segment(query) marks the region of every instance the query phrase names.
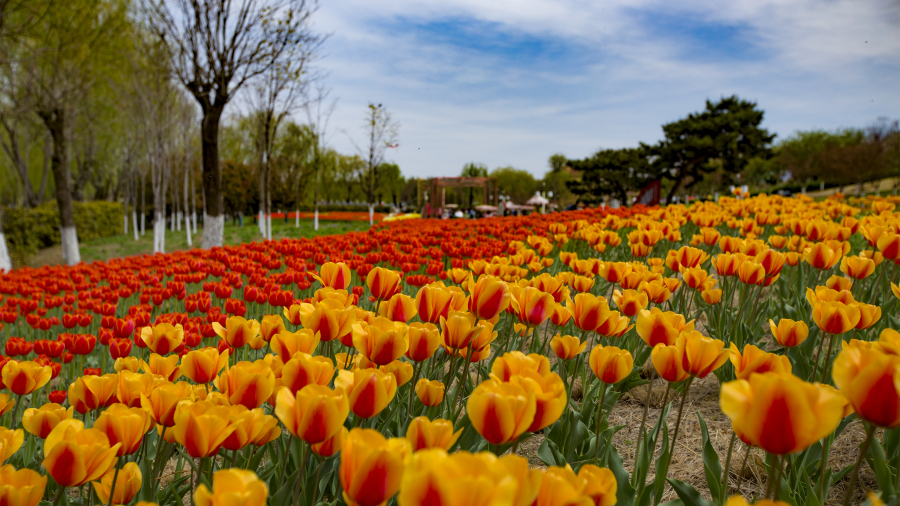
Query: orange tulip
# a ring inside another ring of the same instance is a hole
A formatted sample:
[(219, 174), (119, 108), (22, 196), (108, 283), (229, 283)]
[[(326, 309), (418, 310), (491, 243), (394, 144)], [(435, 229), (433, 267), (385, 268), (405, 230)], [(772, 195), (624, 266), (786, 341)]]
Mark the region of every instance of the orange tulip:
[(118, 457), (134, 454), (140, 447), (144, 435), (150, 430), (153, 421), (144, 409), (137, 407), (130, 408), (124, 404), (113, 404), (96, 419), (93, 428), (104, 433), (111, 444), (121, 443), (117, 453)]
[(737, 380), (722, 385), (720, 395), (721, 409), (732, 421), (732, 426), (737, 435), (747, 444), (759, 447), (770, 453), (780, 455), (796, 453), (805, 449), (834, 431), (843, 417), (846, 400), (834, 389), (824, 385), (807, 383), (790, 374), (771, 372), (751, 375), (749, 380)]
[(463, 312), (450, 311), (447, 318), (441, 318), (441, 336), (442, 344), (447, 348), (458, 350), (468, 348), (473, 339), (479, 336), (484, 329), (483, 325), (477, 325), (475, 315), (471, 313)]
[(50, 432), (62, 421), (73, 417), (73, 408), (64, 409), (61, 405), (53, 403), (48, 403), (39, 408), (32, 408), (26, 409), (22, 418), (22, 427), (28, 432), (42, 439), (46, 439)]
[(562, 360), (571, 360), (584, 351), (587, 345), (587, 342), (581, 343), (578, 337), (567, 335), (564, 336), (558, 333), (550, 340), (550, 346), (556, 356)]
[(683, 349), (682, 365), (685, 371), (692, 376), (703, 378), (726, 362), (729, 356), (729, 350), (723, 350), (724, 342), (704, 336), (698, 331), (682, 332), (675, 344)]
[(269, 342), (274, 335), (281, 331), (286, 329), (283, 318), (275, 313), (270, 315), (264, 315), (260, 323), (260, 335), (265, 342)]
[(727, 277), (736, 275), (738, 271), (739, 263), (733, 254), (726, 253), (715, 256), (712, 263), (713, 267), (718, 275), (721, 277)]
[(876, 243), (877, 248), (884, 258), (893, 262), (900, 260), (900, 235), (892, 232), (884, 232), (878, 239)]
[(677, 383), (685, 380), (691, 376), (683, 367), (683, 360), (684, 352), (683, 348), (674, 345), (666, 345), (661, 343), (654, 346), (651, 352), (651, 361), (658, 374), (665, 380), (670, 383)]
[(335, 387), (344, 389), (349, 400), (350, 408), (356, 416), (366, 419), (376, 416), (384, 410), (396, 394), (397, 386), (396, 378), (390, 374), (386, 374), (377, 369), (361, 369), (354, 371), (340, 370), (335, 381)]
[(414, 322), (409, 325), (408, 330), (408, 349), (405, 354), (409, 359), (418, 362), (426, 360), (432, 357), (440, 343), (440, 330), (432, 323), (424, 323)]
[(826, 280), (825, 286), (830, 289), (838, 291), (844, 290), (848, 291), (852, 289), (853, 280), (849, 278), (836, 275), (833, 275)]
[(715, 305), (721, 302), (722, 295), (723, 293), (721, 289), (707, 289), (701, 292), (701, 296), (705, 302), (711, 305)]
[(377, 317), (372, 323), (358, 322), (353, 325), (353, 343), (358, 352), (372, 362), (378, 365), (385, 365), (401, 357), (409, 348), (408, 326), (404, 323), (392, 321), (383, 317)]
[(298, 353), (285, 364), (281, 371), (281, 377), (276, 380), (275, 394), (280, 386), (286, 387), (290, 392), (294, 393), (299, 391), (308, 385), (328, 386), (335, 373), (335, 366), (329, 358), (321, 356), (313, 356), (303, 353)]
[(348, 399), (343, 390), (339, 388), (332, 390), (322, 385), (309, 385), (297, 392), (296, 396), (287, 389), (281, 389), (278, 394), (276, 404), (275, 413), (290, 433), (309, 444), (316, 444), (324, 442), (340, 431), (349, 413), (350, 405)]
[(785, 347), (794, 347), (799, 345), (805, 341), (809, 333), (809, 329), (806, 323), (802, 321), (795, 321), (788, 319), (781, 319), (776, 327), (774, 320), (769, 320), (771, 333), (778, 343)]
[(825, 242), (811, 244), (809, 248), (804, 251), (803, 259), (814, 268), (822, 270), (830, 269), (840, 261), (844, 253), (843, 249), (836, 249)]
[(822, 331), (831, 334), (842, 334), (854, 328), (859, 323), (861, 316), (859, 308), (853, 304), (845, 304), (841, 302), (825, 302), (817, 302), (813, 307), (812, 312), (812, 318)]
[(626, 290), (623, 292), (619, 290), (615, 290), (613, 294), (613, 299), (620, 311), (626, 316), (631, 317), (636, 315), (641, 311), (645, 309), (649, 301), (648, 296), (644, 293), (640, 293), (634, 290)]
[(542, 375), (533, 370), (526, 370), (510, 379), (510, 384), (519, 385), (534, 393), (535, 405), (535, 410), (532, 422), (525, 431), (531, 432), (537, 432), (557, 421), (562, 414), (568, 402), (565, 385), (557, 374), (551, 373)]
[(492, 378), (478, 385), (467, 400), (467, 412), (474, 428), (483, 437), (490, 443), (497, 445), (511, 443), (529, 428), (534, 420), (536, 409), (535, 393), (519, 384), (506, 383)]
[(751, 374), (768, 372), (785, 373), (792, 373), (792, 365), (789, 359), (785, 356), (768, 353), (753, 345), (745, 345), (743, 353), (740, 352), (735, 344), (731, 342), (730, 355), (729, 359), (734, 366), (736, 375), (738, 379), (748, 379)]
[(270, 343), (273, 352), (284, 362), (289, 361), (295, 353), (300, 352), (312, 355), (320, 341), (320, 334), (316, 333), (312, 329), (304, 328), (294, 332), (284, 331), (280, 332), (273, 337)]
[(239, 316), (233, 316), (226, 319), (226, 324), (224, 327), (217, 322), (213, 322), (212, 326), (217, 335), (222, 338), (233, 348), (240, 348), (254, 340), (259, 335), (260, 325), (258, 321), (254, 320), (248, 320)]
[(0, 393), (0, 416), (2, 416), (14, 408), (16, 401), (8, 394)]
[(380, 267), (376, 267), (367, 274), (366, 283), (373, 296), (379, 301), (383, 301), (388, 299), (401, 290), (401, 273)]
[(182, 376), (179, 364), (179, 355), (172, 355), (165, 357), (155, 353), (151, 353), (149, 362), (140, 361), (141, 369), (147, 374), (160, 376), (169, 381), (174, 381)]
[(510, 380), (512, 376), (520, 374), (527, 370), (533, 370), (542, 375), (550, 374), (550, 366), (549, 359), (545, 356), (537, 354), (526, 355), (518, 351), (513, 351), (505, 354), (495, 359), (490, 372), (491, 377), (505, 382)]
[(690, 268), (682, 267), (681, 273), (685, 284), (693, 289), (699, 289), (703, 287), (708, 278), (708, 274), (705, 270), (698, 268)]
[(552, 295), (541, 291), (533, 287), (527, 287), (511, 298), (510, 304), (521, 323), (530, 327), (536, 327), (549, 318), (553, 313), (556, 303)]
[(410, 443), (413, 452), (427, 449), (438, 448), (447, 451), (453, 446), (462, 433), (462, 429), (453, 433), (453, 424), (446, 420), (438, 419), (431, 421), (426, 417), (422, 416), (413, 419), (409, 424), (405, 437)]
[(755, 261), (763, 266), (767, 277), (771, 277), (778, 276), (782, 270), (785, 263), (785, 255), (773, 249), (768, 249), (755, 256)]
[(207, 458), (218, 453), (222, 445), (235, 429), (230, 417), (229, 408), (217, 405), (209, 401), (201, 401), (182, 405), (176, 410), (173, 434), (175, 440), (184, 447), (188, 454), (195, 458)]
[(415, 391), (420, 401), (424, 406), (433, 407), (438, 405), (443, 401), (445, 390), (445, 386), (442, 382), (435, 380), (430, 380), (427, 378), (420, 378), (415, 386)]
[(162, 380), (151, 374), (147, 374), (133, 373), (129, 371), (123, 371), (117, 375), (118, 377), (116, 395), (118, 402), (125, 404), (130, 407), (136, 407), (141, 405), (141, 396), (148, 393), (151, 389), (155, 381)]
[(572, 318), (572, 314), (570, 310), (566, 307), (560, 304), (555, 304), (554, 311), (550, 318), (551, 322), (556, 326), (561, 327), (566, 325)]
[(807, 288), (806, 293), (806, 298), (810, 305), (815, 306), (819, 301), (834, 302), (841, 302), (845, 304), (855, 304), (856, 302), (851, 292), (847, 290), (836, 291), (827, 287), (817, 286), (814, 291), (810, 288)]
[(394, 375), (398, 388), (404, 385), (410, 381), (414, 372), (411, 362), (396, 360), (388, 364), (379, 368), (379, 369), (386, 374)]
[[(343, 445), (349, 433), (348, 429), (342, 426), (337, 433), (325, 441), (324, 442), (311, 445), (312, 452), (321, 457), (330, 457), (338, 453), (343, 447)], [(279, 437), (280, 435), (280, 428), (279, 430)]]
[(0, 371), (0, 384), (4, 385), (12, 392), (20, 396), (29, 394), (45, 385), (50, 381), (52, 374), (52, 369), (48, 366), (43, 366), (36, 362), (30, 361), (19, 362), (15, 360), (10, 360), (2, 366), (2, 371)]
[(742, 283), (752, 285), (762, 285), (766, 279), (766, 271), (762, 265), (753, 260), (746, 260), (741, 262), (737, 271), (738, 277)]
[(17, 471), (12, 465), (0, 466), (0, 504), (11, 506), (36, 506), (41, 502), (46, 486), (47, 478), (30, 469), (21, 469)]
[(249, 409), (255, 409), (262, 405), (274, 393), (275, 383), (275, 376), (270, 366), (263, 360), (258, 360), (254, 362), (239, 362), (234, 366), (229, 368), (216, 380), (216, 386), (226, 396), (231, 404), (240, 404)]
[(0, 465), (1, 465), (20, 449), (24, 442), (24, 435), (25, 433), (23, 429), (11, 430), (0, 425)]
[(118, 374), (108, 374), (103, 376), (83, 376), (78, 378), (69, 386), (67, 394), (67, 399), (69, 403), (78, 413), (85, 414), (115, 402), (118, 383)]
[(120, 372), (124, 370), (128, 370), (132, 372), (139, 372), (141, 368), (142, 361), (136, 357), (121, 357), (116, 359), (114, 363), (114, 369), (116, 372)]
[(508, 308), (511, 303), (511, 293), (507, 284), (503, 281), (495, 277), (483, 275), (479, 277), (477, 282), (470, 282), (469, 289), (470, 295), (468, 305), (469, 311), (473, 313), (478, 320), (486, 320), (493, 321), (500, 313)]
[(608, 318), (610, 310), (606, 300), (602, 297), (598, 297), (590, 293), (579, 293), (567, 304), (568, 308), (572, 315), (575, 326), (583, 331), (592, 332), (603, 322)]
[(414, 299), (402, 293), (397, 293), (390, 298), (379, 305), (378, 312), (380, 316), (392, 321), (405, 323), (412, 319), (417, 313), (416, 305)]
[[(102, 504), (126, 504), (130, 503), (140, 490), (142, 483), (142, 474), (138, 465), (133, 462), (128, 462), (116, 474), (116, 470), (111, 470), (104, 475), (99, 481), (94, 481), (92, 484), (95, 491)], [(112, 489), (114, 479), (115, 481), (115, 490)]]
[[(327, 342), (342, 338), (352, 333), (352, 327), (356, 322), (356, 307), (344, 307), (340, 301), (333, 299), (326, 299), (314, 305), (304, 304), (305, 309), (300, 311), (300, 319), (303, 326), (319, 336), (321, 341)], [(287, 331), (282, 330), (278, 333)]]
[(635, 325), (629, 325), (630, 321), (629, 318), (623, 316), (617, 311), (611, 311), (605, 321), (602, 322), (595, 330), (599, 335), (607, 337), (621, 337), (626, 332), (631, 329)]
[(261, 505), (266, 503), (268, 492), (268, 488), (264, 481), (260, 480), (254, 472), (246, 469), (233, 468), (217, 471), (213, 476), (212, 492), (202, 483), (196, 490), (193, 498), (195, 506)]
[(687, 323), (684, 316), (673, 312), (664, 312), (655, 307), (648, 310), (642, 310), (638, 315), (636, 322), (636, 332), (646, 344), (652, 348), (658, 344), (673, 345), (681, 332), (692, 331), (694, 328), (694, 319)]
[(656, 304), (662, 304), (671, 298), (671, 292), (667, 286), (661, 281), (648, 282), (644, 281), (638, 285), (638, 291), (647, 295), (649, 302)]
[(193, 381), (199, 384), (207, 384), (217, 377), (218, 373), (227, 365), (228, 361), (229, 352), (225, 351), (221, 355), (216, 348), (207, 347), (189, 352), (181, 359), (181, 371), (184, 376)]
[(120, 444), (110, 446), (107, 436), (101, 431), (94, 429), (85, 429), (82, 420), (68, 419), (60, 422), (47, 437), (44, 444), (44, 458), (42, 465), (58, 484), (64, 487), (78, 487), (88, 482), (98, 480), (114, 466), (117, 460), (116, 455)]
[(415, 299), (415, 308), (419, 315), (421, 321), (435, 324), (439, 322), (441, 317), (446, 317), (449, 311), (453, 308), (454, 302), (454, 293), (445, 287), (434, 285), (427, 285), (420, 288)]
[(849, 256), (841, 258), (840, 268), (841, 272), (854, 279), (864, 279), (873, 273), (875, 269), (875, 263), (872, 259), (864, 258), (857, 256)]
[(403, 471), (412, 452), (409, 442), (404, 438), (395, 438), (387, 439), (377, 431), (369, 429), (352, 429), (344, 442), (341, 454), (339, 476), (343, 491), (343, 499), (350, 506), (377, 506), (385, 503), (398, 492)]
[(589, 357), (589, 364), (591, 369), (599, 380), (607, 384), (615, 384), (623, 380), (631, 374), (634, 363), (631, 353), (626, 350), (611, 346), (604, 347), (598, 344), (592, 350)]
[(140, 400), (140, 405), (150, 416), (155, 424), (167, 427), (174, 426), (175, 422), (174, 418), (177, 407), (182, 403), (193, 401), (193, 386), (186, 382), (170, 383), (172, 382), (155, 382), (149, 392), (141, 395)]
[(847, 346), (840, 352), (834, 362), (833, 377), (835, 384), (853, 408), (854, 412), (864, 420), (877, 426), (889, 429), (900, 427), (900, 356), (883, 353), (880, 349), (853, 347)]
[(152, 352), (162, 355), (166, 355), (174, 350), (183, 343), (184, 337), (184, 332), (181, 324), (160, 323), (155, 325), (142, 328), (140, 336), (143, 341)]
[(319, 274), (311, 273), (312, 277), (319, 281), (323, 286), (338, 289), (346, 289), (349, 285), (351, 281), (351, 268), (342, 262), (337, 263), (327, 262), (321, 266)]

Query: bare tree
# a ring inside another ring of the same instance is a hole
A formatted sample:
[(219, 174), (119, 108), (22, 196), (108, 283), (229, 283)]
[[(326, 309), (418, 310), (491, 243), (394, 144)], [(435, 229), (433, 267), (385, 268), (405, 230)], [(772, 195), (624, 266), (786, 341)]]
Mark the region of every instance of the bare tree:
[(365, 166), (358, 176), (358, 180), (361, 188), (366, 197), (369, 210), (370, 227), (374, 224), (374, 212), (375, 202), (378, 193), (379, 179), (378, 169), (384, 160), (387, 149), (396, 147), (398, 133), (400, 125), (392, 120), (390, 113), (380, 104), (369, 103), (365, 121), (363, 126), (368, 138), (368, 147), (364, 151), (356, 144), (356, 148), (362, 158), (366, 161)]
[(326, 150), (328, 124), (336, 106), (336, 99), (328, 103), (329, 90), (320, 82), (315, 88), (315, 95), (308, 100), (305, 109), (308, 123), (313, 132), (314, 137), (313, 158), (313, 190), (314, 212), (314, 230), (319, 230), (319, 215), (318, 211), (319, 201), (319, 192), (321, 175), (326, 158), (324, 154)]
[(221, 246), (224, 229), (224, 204), (218, 155), (218, 129), (225, 107), (243, 85), (282, 62), (295, 46), (304, 44), (311, 37), (310, 18), (318, 4), (304, 0), (174, 0), (170, 2), (142, 0), (150, 25), (173, 54), (173, 65), (176, 76), (199, 104), (202, 113), (201, 130), (202, 168), (206, 211), (202, 247)]

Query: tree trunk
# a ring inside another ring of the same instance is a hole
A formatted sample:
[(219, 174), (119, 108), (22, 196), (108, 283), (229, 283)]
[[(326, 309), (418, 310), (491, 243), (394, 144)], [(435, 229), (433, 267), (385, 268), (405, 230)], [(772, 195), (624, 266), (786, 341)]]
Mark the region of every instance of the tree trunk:
[(319, 227), (318, 210), (318, 205), (319, 197), (318, 199), (319, 185), (319, 158), (317, 155), (315, 160), (316, 166), (314, 170), (314, 230), (318, 231)]
[(221, 188), (221, 175), (218, 157), (218, 132), (223, 106), (213, 106), (210, 110), (205, 112), (201, 127), (202, 167), (203, 184), (205, 199), (204, 229), (201, 247), (207, 249), (218, 246), (222, 246), (224, 229), (224, 200)]
[(143, 236), (145, 233), (145, 223), (146, 219), (145, 206), (145, 184), (144, 180), (145, 178), (143, 174), (141, 174), (141, 183), (140, 187), (141, 197), (141, 206), (140, 210), (141, 214), (140, 227), (140, 234)]
[(187, 246), (192, 248), (192, 232), (191, 221), (188, 212), (190, 205), (188, 200), (189, 186), (189, 174), (190, 172), (189, 163), (186, 163), (184, 169), (184, 184), (183, 191), (184, 201), (183, 199), (184, 218), (186, 233)]
[(672, 204), (672, 200), (675, 194), (679, 188), (684, 178), (683, 172), (679, 171), (679, 176), (675, 181), (673, 185), (666, 198), (666, 204)]
[(12, 270), (12, 265), (3, 229), (2, 221), (3, 219), (3, 210), (0, 206), (0, 273), (6, 272)]
[(67, 159), (67, 150), (65, 134), (65, 118), (63, 109), (58, 108), (38, 112), (53, 139), (53, 149), (51, 159), (51, 169), (53, 173), (60, 216), (60, 223), (61, 243), (63, 258), (67, 265), (77, 265), (80, 261), (80, 254), (74, 217), (69, 181), (69, 173)]

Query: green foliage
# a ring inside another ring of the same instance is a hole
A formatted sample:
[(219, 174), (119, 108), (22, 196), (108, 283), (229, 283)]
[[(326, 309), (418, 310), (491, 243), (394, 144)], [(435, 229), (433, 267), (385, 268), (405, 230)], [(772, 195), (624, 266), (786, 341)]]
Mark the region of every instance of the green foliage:
[(653, 153), (651, 148), (642, 144), (639, 148), (609, 149), (599, 151), (591, 157), (583, 160), (569, 160), (568, 164), (575, 170), (582, 172), (581, 181), (569, 181), (567, 187), (583, 201), (589, 204), (599, 204), (605, 195), (611, 195), (626, 205), (629, 201), (627, 193), (641, 189), (650, 181), (656, 178), (656, 174), (652, 171), (650, 159)]
[[(40, 249), (60, 244), (60, 220), (58, 207), (56, 201), (50, 201), (34, 208), (5, 208), (3, 214), (3, 229), (6, 236), (12, 259), (18, 265), (25, 265), (31, 257)], [(74, 218), (79, 241), (89, 241), (118, 234), (122, 231), (123, 217), (123, 207), (117, 203), (105, 201), (73, 202)]]
[(489, 176), (496, 178), (498, 187), (500, 192), (509, 196), (514, 203), (522, 204), (532, 196), (533, 196), (538, 186), (537, 181), (528, 171), (516, 169), (510, 166), (495, 169)]
[(382, 163), (378, 170), (379, 194), (378, 198), (382, 201), (388, 203), (398, 204), (401, 198), (401, 194), (406, 184), (406, 180), (402, 174), (398, 165), (393, 163)]
[(467, 162), (464, 166), (461, 172), (461, 177), (488, 177), (488, 169), (486, 165), (479, 163), (471, 162)]

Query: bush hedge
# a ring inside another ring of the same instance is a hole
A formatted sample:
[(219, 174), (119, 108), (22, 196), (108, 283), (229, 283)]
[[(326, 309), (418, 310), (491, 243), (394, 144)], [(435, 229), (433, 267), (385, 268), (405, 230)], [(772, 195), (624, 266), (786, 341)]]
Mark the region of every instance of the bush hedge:
[[(54, 200), (33, 208), (5, 208), (3, 214), (3, 227), (12, 259), (17, 265), (25, 265), (30, 257), (40, 249), (60, 244), (60, 220), (57, 202)], [(122, 233), (123, 219), (123, 209), (120, 203), (106, 201), (92, 201), (88, 202), (73, 202), (74, 218), (79, 241), (86, 241)]]
[[(354, 205), (319, 205), (319, 213), (340, 211), (347, 212), (368, 212), (368, 206), (364, 204)], [(313, 212), (315, 207), (311, 204), (302, 204), (298, 206), (300, 212)], [(390, 213), (390, 207), (388, 206), (375, 205), (374, 212), (383, 213)], [(295, 209), (291, 209), (287, 212), (293, 212), (297, 210), (296, 208)]]

